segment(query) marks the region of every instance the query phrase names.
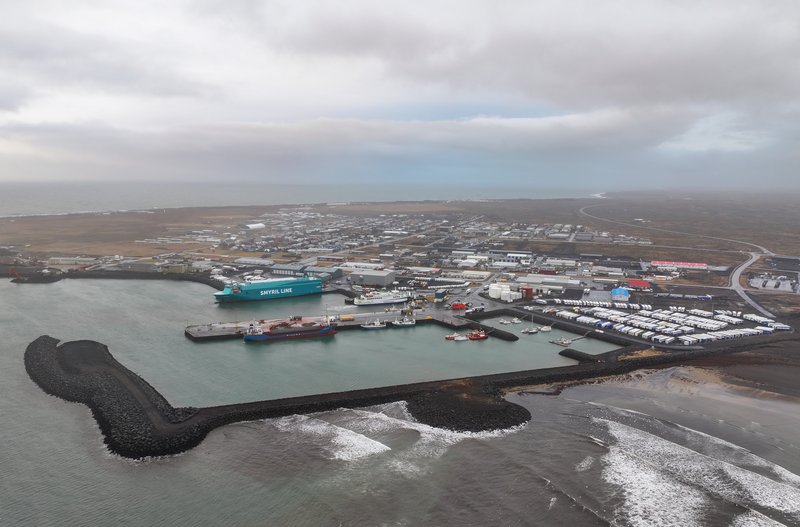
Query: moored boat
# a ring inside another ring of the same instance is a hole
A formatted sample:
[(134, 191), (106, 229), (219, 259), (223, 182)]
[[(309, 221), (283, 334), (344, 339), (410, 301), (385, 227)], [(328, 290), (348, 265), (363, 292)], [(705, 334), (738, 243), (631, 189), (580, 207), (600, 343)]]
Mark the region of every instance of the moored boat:
[(367, 305), (395, 304), (408, 302), (412, 296), (412, 292), (393, 290), (391, 291), (375, 291), (363, 294), (353, 299), (353, 304), (358, 306)]
[(390, 323), (394, 327), (412, 327), (416, 325), (416, 320), (411, 317), (406, 316), (401, 319), (398, 319)]
[(385, 322), (383, 322), (379, 319), (375, 319), (374, 321), (363, 324), (360, 324), (361, 328), (370, 330), (379, 329), (383, 329), (387, 327)]
[(322, 281), (317, 278), (293, 278), (273, 278), (228, 282), (222, 291), (214, 293), (215, 301), (221, 303), (244, 301), (254, 301), (317, 294), (322, 293)]
[(244, 336), (244, 342), (268, 342), (273, 341), (328, 336), (335, 335), (337, 327), (335, 323), (331, 323), (326, 319), (321, 322), (317, 321), (306, 321), (301, 317), (292, 317), (289, 319), (271, 323), (267, 328), (260, 325), (251, 324)]
[(470, 340), (483, 340), (488, 338), (488, 336), (483, 329), (476, 329), (474, 330), (473, 330), (467, 334), (467, 338)]

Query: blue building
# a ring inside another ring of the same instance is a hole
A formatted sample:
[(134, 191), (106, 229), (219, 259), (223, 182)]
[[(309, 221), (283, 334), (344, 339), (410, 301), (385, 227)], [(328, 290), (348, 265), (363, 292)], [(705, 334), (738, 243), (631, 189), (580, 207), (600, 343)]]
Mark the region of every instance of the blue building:
[(628, 290), (623, 288), (616, 288), (611, 290), (612, 299), (613, 301), (626, 302), (630, 301), (630, 294)]

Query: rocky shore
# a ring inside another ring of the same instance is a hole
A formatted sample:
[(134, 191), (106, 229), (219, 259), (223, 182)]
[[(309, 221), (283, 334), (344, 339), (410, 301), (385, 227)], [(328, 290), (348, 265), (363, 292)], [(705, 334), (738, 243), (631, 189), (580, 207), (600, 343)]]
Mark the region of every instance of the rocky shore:
[[(77, 341), (61, 344), (51, 336), (41, 336), (28, 345), (24, 355), (25, 367), (30, 377), (47, 393), (66, 400), (86, 404), (91, 410), (101, 429), (108, 448), (119, 455), (132, 458), (176, 454), (198, 445), (213, 428), (236, 422), (367, 406), (405, 400), (413, 416), (424, 424), (460, 431), (478, 431), (512, 427), (530, 420), (529, 410), (503, 399), (503, 390), (519, 386), (570, 381), (626, 373), (640, 368), (679, 363), (754, 348), (753, 344), (721, 349), (667, 353), (619, 361), (617, 353), (605, 354), (601, 362), (587, 362), (572, 366), (487, 375), (460, 379), (402, 385), (203, 408), (175, 408), (143, 379), (115, 360), (105, 345), (92, 341)], [(775, 337), (776, 344), (786, 340)]]

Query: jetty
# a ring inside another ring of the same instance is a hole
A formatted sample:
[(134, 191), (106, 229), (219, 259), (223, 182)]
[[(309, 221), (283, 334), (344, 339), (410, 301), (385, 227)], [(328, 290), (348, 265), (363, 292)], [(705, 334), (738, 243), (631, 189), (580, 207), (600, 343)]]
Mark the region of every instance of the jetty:
[[(25, 368), (31, 379), (46, 393), (70, 401), (85, 404), (91, 409), (109, 449), (116, 454), (131, 458), (177, 454), (197, 446), (213, 428), (237, 422), (375, 405), (396, 401), (406, 401), (410, 412), (419, 421), (432, 426), (462, 431), (478, 431), (512, 427), (526, 423), (531, 417), (528, 410), (505, 399), (503, 390), (542, 383), (557, 383), (625, 373), (644, 367), (654, 367), (764, 346), (762, 342), (695, 351), (670, 352), (619, 359), (635, 350), (634, 346), (591, 357), (574, 351), (569, 354), (582, 361), (577, 365), (383, 387), (202, 408), (175, 408), (151, 385), (116, 360), (102, 343), (86, 340), (59, 344), (59, 339), (44, 335), (29, 344), (24, 355)], [(793, 335), (769, 336), (770, 344), (793, 344)]]
[[(186, 326), (183, 334), (192, 341), (201, 342), (242, 338), (250, 326), (261, 326), (279, 322), (286, 319), (255, 319), (244, 321), (220, 322)], [(450, 312), (441, 312), (436, 309), (415, 314), (411, 316), (418, 325), (433, 324), (455, 330), (482, 329), (492, 337), (508, 341), (516, 341), (520, 338), (514, 334), (482, 323), (478, 321), (454, 315)], [(335, 319), (338, 331), (361, 329), (362, 324), (378, 319), (390, 321), (400, 316), (398, 311), (383, 312), (354, 313), (343, 316), (327, 317)], [(304, 321), (315, 322), (321, 322), (327, 319), (325, 315), (302, 316)]]

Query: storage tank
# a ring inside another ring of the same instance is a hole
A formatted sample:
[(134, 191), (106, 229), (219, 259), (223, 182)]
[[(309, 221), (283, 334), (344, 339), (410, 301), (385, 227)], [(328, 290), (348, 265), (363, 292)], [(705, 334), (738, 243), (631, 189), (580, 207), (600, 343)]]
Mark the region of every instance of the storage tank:
[(500, 298), (502, 287), (498, 284), (492, 284), (489, 288), (488, 294), (490, 298), (496, 299)]
[(525, 286), (520, 289), (521, 294), (523, 299), (527, 300), (531, 300), (533, 297), (533, 288), (528, 286)]
[(505, 301), (509, 301), (510, 299), (511, 291), (507, 289), (501, 291), (500, 296), (500, 300)]

